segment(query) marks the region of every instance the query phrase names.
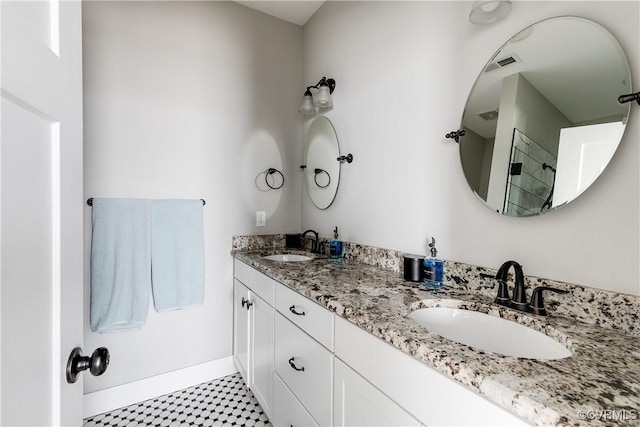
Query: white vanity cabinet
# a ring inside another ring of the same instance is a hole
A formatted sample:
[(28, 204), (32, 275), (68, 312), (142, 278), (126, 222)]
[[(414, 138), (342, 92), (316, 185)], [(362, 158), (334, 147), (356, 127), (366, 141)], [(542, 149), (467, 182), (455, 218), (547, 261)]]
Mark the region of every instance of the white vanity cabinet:
[(272, 416), (273, 412), (274, 326), (274, 317), (275, 281), (263, 274), (236, 259), (234, 266), (234, 341), (233, 355), (236, 366), (268, 417)]
[(236, 259), (234, 287), (234, 361), (274, 426), (353, 426), (490, 425), (525, 426), (524, 421), (447, 377), (307, 298)]
[(334, 427), (359, 426), (378, 426), (382, 427), (401, 426), (421, 426), (422, 424), (396, 403), (339, 359), (335, 357), (334, 376), (334, 410), (333, 423)]

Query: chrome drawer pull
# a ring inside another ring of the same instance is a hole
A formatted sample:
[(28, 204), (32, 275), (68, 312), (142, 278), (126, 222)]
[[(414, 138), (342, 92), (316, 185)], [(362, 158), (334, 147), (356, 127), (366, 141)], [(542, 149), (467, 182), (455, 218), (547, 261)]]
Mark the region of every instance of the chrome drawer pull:
[(300, 316), (305, 316), (306, 313), (304, 311), (300, 312), (297, 311), (295, 305), (293, 305), (288, 309), (294, 314)]
[(305, 369), (304, 367), (298, 368), (294, 363), (294, 357), (291, 357), (288, 362), (289, 362), (289, 364), (294, 370), (299, 371), (305, 371)]

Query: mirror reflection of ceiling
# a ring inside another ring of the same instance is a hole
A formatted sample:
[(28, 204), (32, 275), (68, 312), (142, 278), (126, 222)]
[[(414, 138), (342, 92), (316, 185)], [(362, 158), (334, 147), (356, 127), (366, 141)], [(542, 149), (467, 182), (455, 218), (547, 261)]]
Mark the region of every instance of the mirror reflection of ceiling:
[(460, 158), (465, 177), (474, 193), (492, 210), (508, 216), (528, 216), (541, 214), (565, 205), (580, 195), (600, 176), (613, 156), (622, 137), (631, 105), (618, 103), (618, 96), (631, 92), (631, 78), (628, 62), (617, 40), (601, 25), (584, 18), (566, 16), (547, 19), (522, 30), (503, 45), (482, 69), (467, 100), (460, 128), (467, 133), (460, 140)]
[[(469, 98), (464, 119), (465, 125), (487, 139), (495, 135), (497, 120), (485, 120), (479, 114), (497, 111), (500, 101), (502, 80), (507, 76), (520, 73), (544, 96), (573, 123), (591, 123), (602, 118), (626, 116), (629, 107), (617, 102), (617, 96), (623, 94), (628, 86), (628, 69), (626, 63), (619, 58), (625, 55), (612, 47), (611, 36), (606, 30), (594, 31), (593, 22), (579, 18), (563, 17), (561, 21), (555, 18), (540, 22), (518, 33), (498, 51), (483, 70), (473, 89), (473, 97)], [(509, 58), (517, 61), (502, 67), (496, 63)], [(561, 37), (562, 43), (557, 43)]]

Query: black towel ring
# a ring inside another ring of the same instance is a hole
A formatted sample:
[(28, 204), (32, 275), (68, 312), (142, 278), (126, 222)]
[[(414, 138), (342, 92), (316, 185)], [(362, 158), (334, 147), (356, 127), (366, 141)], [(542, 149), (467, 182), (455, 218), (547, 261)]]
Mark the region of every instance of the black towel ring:
[[(330, 185), (331, 181), (331, 178), (329, 173), (325, 170), (320, 168), (316, 168), (314, 171), (314, 181), (319, 188), (326, 188)], [(317, 180), (319, 174), (323, 174), (322, 173), (326, 174), (328, 178), (328, 183), (324, 186), (319, 184)]]
[[(270, 168), (266, 171), (265, 176), (265, 182), (268, 187), (275, 190), (282, 188), (284, 184), (284, 175), (278, 170), (274, 168)], [(276, 173), (281, 176), (281, 184), (278, 186), (271, 185), (268, 180), (268, 177)]]

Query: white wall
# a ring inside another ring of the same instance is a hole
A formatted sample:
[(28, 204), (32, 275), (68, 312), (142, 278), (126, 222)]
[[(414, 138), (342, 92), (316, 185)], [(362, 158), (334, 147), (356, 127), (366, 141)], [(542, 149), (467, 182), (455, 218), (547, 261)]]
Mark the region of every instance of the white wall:
[[(85, 197), (176, 198), (206, 198), (205, 217), (206, 286), (204, 306), (178, 311), (156, 314), (151, 303), (147, 323), (141, 331), (100, 335), (89, 331), (89, 294), (90, 208), (86, 206), (85, 227), (86, 278), (85, 283), (85, 352), (104, 345), (111, 350), (111, 364), (106, 374), (100, 377), (85, 376), (85, 393), (231, 355), (232, 347), (232, 282), (231, 235), (300, 230), (301, 183), (298, 177), (301, 129), (297, 108), (302, 92), (302, 28), (229, 2), (90, 2), (83, 2), (85, 142)], [(276, 166), (287, 177), (283, 190), (260, 192), (254, 183), (257, 173)], [(267, 210), (267, 227), (255, 228), (255, 210)]]
[(343, 239), (411, 252), (426, 253), (425, 240), (432, 235), (437, 239), (440, 257), (496, 268), (507, 259), (519, 260), (528, 274), (639, 295), (640, 187), (638, 164), (640, 157), (640, 107), (632, 105), (628, 128), (618, 150), (604, 174), (581, 197), (560, 210), (536, 217), (518, 218), (501, 217), (484, 206), (469, 189), (461, 169), (457, 145), (443, 136), (458, 127), (466, 99), (478, 73), (500, 45), (526, 26), (551, 16), (576, 15), (594, 20), (609, 29), (620, 42), (629, 59), (633, 79), (640, 81), (639, 2), (517, 2), (507, 18), (489, 27), (472, 25), (467, 18), (472, 2), (326, 2), (304, 27), (304, 83), (317, 81), (322, 75), (335, 78), (334, 109), (326, 114), (334, 123), (343, 152), (354, 153), (354, 164), (343, 166), (339, 192), (333, 206), (325, 211), (316, 210), (306, 196), (303, 200), (303, 228), (315, 228), (326, 236), (338, 224)]

